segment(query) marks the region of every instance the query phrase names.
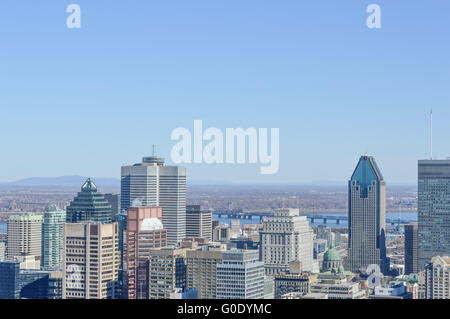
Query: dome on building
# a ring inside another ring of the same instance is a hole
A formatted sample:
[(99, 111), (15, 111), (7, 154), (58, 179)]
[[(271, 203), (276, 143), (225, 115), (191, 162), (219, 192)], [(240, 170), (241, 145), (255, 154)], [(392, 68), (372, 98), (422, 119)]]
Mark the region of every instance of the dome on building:
[(345, 270), (344, 269), (342, 265), (342, 259), (337, 249), (336, 250), (332, 244), (330, 247), (324, 255), (322, 267), (323, 272), (341, 273)]
[(323, 263), (324, 262), (341, 262), (341, 257), (338, 251), (334, 247), (332, 244), (330, 247), (324, 255)]
[(159, 230), (163, 229), (163, 225), (159, 219), (157, 218), (147, 218), (143, 220), (141, 226), (141, 231), (148, 231)]

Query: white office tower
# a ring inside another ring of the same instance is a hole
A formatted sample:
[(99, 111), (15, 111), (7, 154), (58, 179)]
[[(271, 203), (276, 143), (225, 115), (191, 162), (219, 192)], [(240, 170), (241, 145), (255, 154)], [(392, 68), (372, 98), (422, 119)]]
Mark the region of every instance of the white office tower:
[(263, 262), (259, 261), (259, 255), (258, 251), (252, 250), (248, 251), (242, 250), (231, 250), (222, 252), (222, 262), (217, 264), (216, 271), (216, 299), (264, 299), (264, 266)]
[(313, 271), (313, 240), (314, 238), (313, 231), (308, 222), (306, 216), (299, 216), (299, 209), (279, 209), (274, 211), (274, 216), (266, 217), (263, 221), (263, 229), (260, 233), (261, 253), (261, 258), (265, 265), (265, 269), (266, 275), (275, 275), (281, 272), (285, 272), (289, 270), (289, 263), (293, 261), (301, 261), (304, 271)]
[(164, 166), (164, 158), (152, 157), (144, 157), (142, 162), (131, 166), (123, 166), (121, 169), (121, 209), (126, 210), (131, 206), (163, 206), (163, 223), (164, 227), (168, 232), (168, 245), (175, 245), (183, 240), (186, 236), (186, 168), (178, 166)]
[(40, 264), (42, 243), (42, 229), (43, 217), (39, 215), (35, 215), (31, 213), (26, 213), (28, 214), (10, 216), (8, 221), (7, 238), (7, 259), (18, 259), (33, 256), (38, 264)]
[(423, 297), (426, 299), (450, 299), (450, 256), (439, 257), (441, 256), (432, 257), (432, 261), (425, 268), (424, 289), (424, 293)]

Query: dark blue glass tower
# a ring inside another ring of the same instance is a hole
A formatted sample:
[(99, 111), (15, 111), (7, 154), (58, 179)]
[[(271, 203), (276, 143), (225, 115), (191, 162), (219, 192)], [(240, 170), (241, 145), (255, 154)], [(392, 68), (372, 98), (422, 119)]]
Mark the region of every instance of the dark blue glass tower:
[(386, 218), (385, 205), (385, 198), (386, 184), (373, 156), (362, 156), (357, 165), (348, 184), (349, 204), (348, 208), (349, 212), (349, 242), (348, 267), (350, 271), (357, 272), (365, 271), (368, 266), (374, 264), (379, 265), (382, 272), (386, 274), (389, 272), (389, 262), (386, 257), (385, 238), (385, 222)]

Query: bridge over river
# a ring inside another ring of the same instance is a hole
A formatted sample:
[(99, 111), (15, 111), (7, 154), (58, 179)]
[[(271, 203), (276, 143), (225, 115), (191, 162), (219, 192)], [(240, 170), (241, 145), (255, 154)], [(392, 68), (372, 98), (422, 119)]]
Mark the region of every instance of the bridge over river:
[[(312, 224), (319, 222), (322, 222), (324, 225), (329, 223), (339, 225), (342, 223), (348, 223), (348, 216), (345, 214), (304, 214), (307, 218)], [(215, 212), (214, 216), (218, 218), (243, 219), (251, 220), (255, 219), (261, 221), (264, 217), (273, 216), (273, 213), (255, 213), (233, 212)], [(399, 218), (386, 218), (386, 224), (406, 224), (416, 221), (406, 218), (401, 218), (399, 221)]]

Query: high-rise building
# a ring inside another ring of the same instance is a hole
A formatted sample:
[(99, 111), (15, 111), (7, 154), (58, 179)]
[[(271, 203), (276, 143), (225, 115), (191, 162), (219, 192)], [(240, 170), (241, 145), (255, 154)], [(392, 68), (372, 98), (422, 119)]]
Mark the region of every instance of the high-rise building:
[(66, 220), (66, 211), (50, 211), (48, 210), (44, 213), (42, 229), (42, 260), (41, 267), (45, 270), (58, 270), (62, 269), (63, 247), (63, 226)]
[(17, 261), (0, 261), (0, 299), (19, 299), (20, 293), (20, 282), (19, 278), (20, 268), (20, 263)]
[(374, 264), (379, 265), (381, 271), (385, 274), (389, 271), (389, 262), (386, 256), (385, 237), (385, 226), (386, 218), (385, 205), (386, 197), (385, 193), (386, 189), (386, 184), (373, 156), (362, 156), (359, 161), (348, 184), (348, 188), (349, 202), (348, 206), (349, 214), (349, 232), (348, 269), (354, 272), (361, 271), (365, 271), (369, 265)]
[(435, 256), (429, 264), (425, 266), (424, 295), (424, 299), (450, 299), (450, 256)]
[(149, 157), (144, 157), (142, 162), (131, 166), (123, 166), (121, 169), (121, 209), (126, 210), (136, 202), (140, 204), (135, 206), (163, 206), (163, 223), (164, 227), (168, 232), (168, 241), (171, 246), (182, 241), (186, 236), (186, 168), (177, 166), (164, 166), (164, 159), (153, 156)]
[(206, 238), (212, 240), (212, 210), (203, 210), (200, 205), (187, 205), (186, 208), (186, 238)]
[(313, 267), (313, 240), (314, 238), (313, 231), (308, 222), (306, 216), (299, 216), (299, 209), (278, 209), (274, 211), (274, 216), (266, 217), (263, 221), (263, 229), (260, 233), (261, 253), (261, 259), (264, 263), (265, 267), (266, 275), (274, 275), (289, 270), (289, 263), (293, 261), (301, 261), (304, 271), (312, 271)]
[(22, 269), (20, 261), (0, 261), (0, 299), (61, 299), (62, 278), (60, 273), (46, 271)]
[(43, 217), (39, 215), (35, 215), (31, 213), (26, 213), (28, 214), (10, 216), (8, 221), (7, 238), (7, 259), (14, 259), (21, 257), (34, 256), (37, 260), (41, 260), (42, 248), (42, 229)]
[(404, 244), (405, 266), (405, 275), (408, 275), (412, 273), (418, 273), (419, 269), (418, 268), (418, 223), (412, 223), (404, 226), (405, 234)]
[(198, 293), (198, 299), (216, 299), (216, 268), (218, 263), (221, 263), (222, 259), (222, 252), (220, 249), (216, 249), (202, 248), (190, 250), (186, 251), (187, 278), (186, 287), (189, 289), (195, 289)]
[(432, 257), (437, 256), (450, 255), (450, 160), (420, 160), (418, 163), (418, 269), (423, 270), (424, 266), (431, 262)]
[[(127, 245), (126, 254), (128, 295), (128, 299), (147, 299), (149, 290), (148, 283), (148, 262), (150, 255), (150, 250), (156, 248), (167, 247), (167, 230), (163, 229), (162, 218), (162, 207), (131, 207), (128, 209), (127, 224)], [(138, 276), (139, 269), (142, 269), (142, 274)]]
[(118, 280), (118, 273), (120, 262), (120, 254), (118, 248), (118, 223), (103, 224), (90, 222), (92, 223), (65, 223), (64, 228), (63, 291), (63, 299), (114, 299)]
[(104, 223), (111, 223), (111, 206), (105, 198), (103, 194), (97, 192), (97, 187), (91, 179), (89, 179), (82, 185), (81, 190), (78, 194), (66, 209), (67, 213), (66, 218), (67, 223), (97, 222)]
[(116, 222), (118, 216), (121, 211), (120, 206), (120, 195), (118, 194), (107, 193), (103, 195), (105, 198), (111, 206), (111, 218), (113, 222)]
[(154, 249), (150, 250), (149, 267), (149, 299), (169, 299), (171, 294), (178, 288), (185, 289), (186, 285), (186, 249), (166, 248), (162, 248), (158, 249)]
[(264, 263), (259, 260), (259, 252), (254, 250), (249, 251), (239, 250), (231, 250), (222, 252), (222, 262), (217, 264), (216, 275), (216, 299), (264, 299)]

